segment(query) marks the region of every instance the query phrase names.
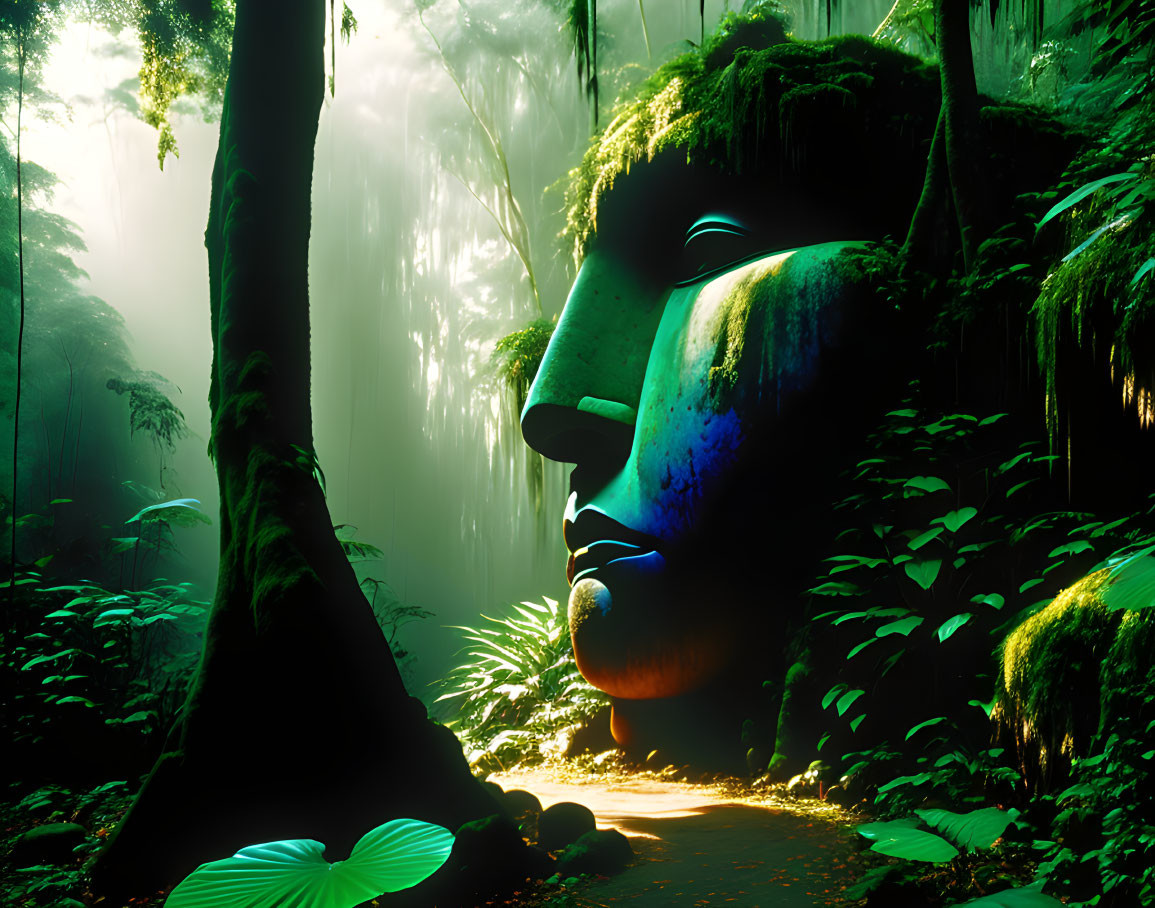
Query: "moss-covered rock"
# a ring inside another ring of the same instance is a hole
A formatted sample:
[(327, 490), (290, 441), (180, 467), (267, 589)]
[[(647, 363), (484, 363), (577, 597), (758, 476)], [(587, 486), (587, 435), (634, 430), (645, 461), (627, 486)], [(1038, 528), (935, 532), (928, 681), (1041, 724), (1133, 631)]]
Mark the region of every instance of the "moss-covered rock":
[(1106, 738), (1120, 719), (1135, 720), (1144, 709), (1151, 709), (1150, 694), (1155, 688), (1155, 614), (1151, 610), (1129, 611), (1111, 610), (1102, 597), (1112, 580), (1109, 568), (1084, 576), (1009, 634), (1002, 647), (1002, 663), (997, 702), (993, 717), (1016, 746), (1028, 784), (1046, 790), (1064, 782), (1073, 757), (1086, 756), (1094, 747), (1094, 741)]

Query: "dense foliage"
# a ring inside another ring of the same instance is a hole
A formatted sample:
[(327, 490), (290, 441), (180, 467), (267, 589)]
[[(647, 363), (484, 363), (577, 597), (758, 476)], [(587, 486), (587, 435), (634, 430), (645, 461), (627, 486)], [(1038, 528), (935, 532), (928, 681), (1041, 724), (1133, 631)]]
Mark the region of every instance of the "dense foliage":
[(446, 676), (439, 701), (457, 709), (448, 723), (465, 745), (468, 762), (486, 772), (565, 754), (579, 728), (608, 706), (608, 697), (584, 680), (575, 666), (565, 610), (554, 600), (543, 597), (543, 604), (528, 602), (513, 606), (510, 615), (500, 618), (484, 616), (489, 624), (476, 628), (462, 627), (471, 647), (466, 653), (468, 660), (459, 664)]

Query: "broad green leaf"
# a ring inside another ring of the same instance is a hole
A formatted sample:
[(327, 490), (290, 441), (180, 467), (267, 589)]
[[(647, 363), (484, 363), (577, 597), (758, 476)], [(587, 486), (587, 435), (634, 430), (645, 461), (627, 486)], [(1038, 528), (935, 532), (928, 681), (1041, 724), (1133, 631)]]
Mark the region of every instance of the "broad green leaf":
[(73, 695), (74, 696), (66, 696), (56, 701), (57, 704), (74, 703), (80, 703), (90, 708), (95, 706), (95, 703), (87, 698)]
[(977, 424), (981, 427), (993, 424), (1002, 418), (1009, 415), (1008, 413), (998, 413), (983, 419)]
[(968, 705), (977, 707), (982, 709), (988, 718), (991, 716), (996, 700), (993, 700), (989, 702), (985, 702), (977, 700), (969, 700)]
[(914, 476), (904, 484), (904, 489), (918, 492), (931, 493), (939, 491), (951, 491), (950, 486), (940, 478), (928, 476)]
[(1071, 193), (1051, 208), (1038, 223), (1036, 229), (1040, 228), (1057, 216), (1104, 186), (1114, 182), (1131, 180), (1137, 178), (1137, 173), (1125, 172), (1108, 176), (1093, 181), (1083, 186)]
[(1003, 833), (1018, 814), (994, 808), (984, 808), (963, 814), (939, 809), (927, 809), (915, 810), (916, 814), (931, 827), (941, 832), (948, 838), (969, 851), (989, 848)]
[(67, 609), (58, 609), (44, 616), (46, 619), (53, 618), (74, 617), (78, 615), (78, 613)]
[(908, 824), (897, 822), (876, 822), (858, 827), (858, 832), (874, 842), (870, 848), (882, 854), (905, 859), (938, 863), (952, 860), (960, 854), (957, 849), (944, 839), (931, 833), (912, 828)]
[(868, 614), (866, 611), (856, 611), (854, 612), (848, 612), (843, 614), (838, 618), (831, 622), (834, 625), (838, 625), (846, 621), (864, 617)]
[(839, 698), (836, 707), (839, 716), (844, 715), (847, 710), (855, 701), (866, 692), (860, 689), (855, 689), (847, 692)]
[(960, 904), (956, 908), (1062, 908), (1063, 903), (1053, 897), (1042, 894), (1042, 890), (1045, 880), (1040, 880), (1028, 886), (1005, 890), (965, 903)]
[(900, 634), (907, 637), (914, 629), (923, 623), (923, 618), (915, 616), (911, 616), (881, 626), (875, 632), (876, 637), (881, 637), (893, 634)]
[(901, 409), (888, 412), (886, 416), (890, 416), (906, 418), (912, 418), (918, 415), (916, 410), (907, 408), (908, 409)]
[(940, 536), (943, 531), (943, 527), (936, 527), (920, 534), (908, 542), (908, 547), (912, 550), (917, 550), (926, 544)]
[[(916, 828), (922, 823), (918, 817), (911, 816), (891, 821), (876, 821), (858, 825), (854, 830), (867, 839), (873, 841), (886, 836), (892, 829), (897, 827)], [(855, 765), (852, 771), (848, 771), (847, 775), (853, 775), (858, 769), (866, 767), (870, 764), (864, 761)]]
[(852, 732), (856, 732), (858, 727), (865, 718), (866, 714), (860, 715), (850, 722), (850, 727)]
[(967, 623), (973, 615), (967, 611), (954, 616), (942, 624), (936, 632), (940, 643), (944, 642), (952, 636), (956, 631)]
[(946, 721), (946, 717), (937, 717), (918, 724), (910, 729), (906, 735), (905, 740), (909, 741), (917, 732), (925, 728), (933, 726), (945, 721)]
[(427, 878), (445, 863), (453, 847), (453, 834), (441, 827), (411, 819), (394, 820), (370, 831), (358, 842), (347, 860), (330, 863), (323, 857), (324, 844), (310, 839), (284, 840), (246, 847), (230, 858), (201, 865), (174, 889), (165, 903), (166, 908), (274, 908), (291, 905), (295, 908), (351, 908), (387, 892), (403, 891)]
[(953, 533), (957, 531), (970, 520), (978, 514), (977, 509), (970, 507), (966, 507), (958, 510), (952, 510), (942, 517), (932, 520), (931, 523), (942, 523), (946, 529)]
[(929, 590), (937, 578), (941, 567), (942, 559), (928, 559), (908, 562), (903, 565), (904, 570), (908, 577), (925, 590)]
[(1102, 602), (1111, 610), (1138, 610), (1150, 608), (1155, 605), (1155, 559), (1148, 550), (1153, 547), (1149, 547), (1111, 567), (1108, 576), (1109, 584), (1101, 595)]
[(1044, 582), (1044, 578), (1036, 578), (1025, 582), (1021, 585), (1018, 590), (1020, 594)]
[(996, 593), (983, 595), (983, 593), (972, 597), (970, 601), (973, 603), (983, 605), (989, 605), (997, 610), (1001, 609), (1005, 603), (1004, 597)]

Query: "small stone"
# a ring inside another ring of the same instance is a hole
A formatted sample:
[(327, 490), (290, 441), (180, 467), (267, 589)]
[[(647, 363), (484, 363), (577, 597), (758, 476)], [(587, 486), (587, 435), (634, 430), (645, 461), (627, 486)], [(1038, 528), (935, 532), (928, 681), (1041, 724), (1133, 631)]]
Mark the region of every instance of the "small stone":
[(546, 809), (540, 816), (538, 826), (538, 843), (541, 848), (551, 852), (575, 842), (584, 834), (596, 828), (596, 821), (593, 813), (585, 806), (572, 802), (560, 802)]
[(17, 866), (27, 866), (44, 863), (56, 864), (70, 862), (77, 859), (72, 850), (85, 841), (87, 833), (83, 826), (75, 823), (51, 823), (35, 827), (22, 834), (15, 842), (12, 853), (12, 861)]

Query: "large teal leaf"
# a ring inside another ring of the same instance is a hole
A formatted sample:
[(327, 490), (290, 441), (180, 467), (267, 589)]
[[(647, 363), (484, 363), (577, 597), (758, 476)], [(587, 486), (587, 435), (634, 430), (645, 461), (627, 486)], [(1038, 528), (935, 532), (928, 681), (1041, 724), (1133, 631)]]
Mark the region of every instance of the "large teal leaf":
[(958, 908), (1062, 908), (1062, 903), (1055, 898), (1042, 894), (1043, 880), (1039, 880), (1029, 886), (1005, 890), (959, 905)]
[(1148, 546), (1110, 568), (1109, 578), (1110, 583), (1101, 595), (1102, 601), (1111, 610), (1138, 610), (1155, 606), (1155, 546)]
[(1017, 816), (1017, 812), (1009, 812), (993, 808), (985, 808), (962, 814), (958, 814), (947, 810), (935, 809), (916, 810), (915, 813), (927, 823), (967, 850), (985, 849), (990, 847), (1004, 832), (1007, 827)]
[(872, 849), (882, 854), (905, 859), (938, 863), (952, 860), (960, 854), (957, 849), (940, 836), (910, 827), (909, 822), (897, 821), (865, 824), (856, 828), (860, 834), (873, 841)]
[(454, 835), (444, 828), (417, 820), (397, 819), (375, 828), (360, 839), (347, 860), (330, 863), (323, 857), (324, 844), (311, 839), (285, 840), (248, 846), (230, 858), (203, 864), (173, 890), (165, 904), (166, 908), (278, 908), (351, 908), (385, 893), (406, 889), (426, 879), (444, 864), (452, 850)]

